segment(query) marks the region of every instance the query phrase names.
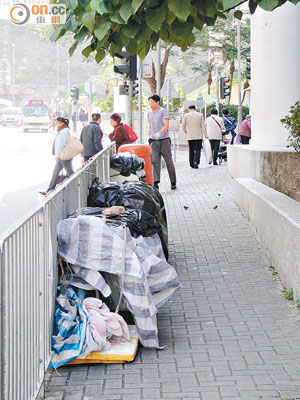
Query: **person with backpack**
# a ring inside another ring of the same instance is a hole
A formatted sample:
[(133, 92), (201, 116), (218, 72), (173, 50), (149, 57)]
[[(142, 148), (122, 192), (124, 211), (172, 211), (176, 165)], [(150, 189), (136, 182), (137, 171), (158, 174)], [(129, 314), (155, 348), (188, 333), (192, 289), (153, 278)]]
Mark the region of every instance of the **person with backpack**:
[(217, 160), (220, 143), (222, 139), (225, 134), (225, 128), (223, 120), (218, 116), (218, 112), (216, 108), (212, 108), (210, 111), (210, 116), (206, 118), (205, 124), (206, 124), (207, 133), (210, 141), (213, 157), (213, 163), (214, 165), (218, 165)]
[(235, 118), (229, 115), (229, 111), (226, 107), (222, 109), (222, 113), (223, 117), (222, 118), (224, 123), (225, 129), (225, 134), (227, 135), (231, 133), (232, 136), (231, 145), (234, 143), (234, 139), (236, 136), (235, 130), (237, 126), (237, 123)]
[(120, 115), (116, 113), (113, 113), (110, 117), (110, 123), (113, 128), (114, 128), (113, 132), (108, 136), (111, 141), (116, 143), (116, 151), (118, 152), (119, 147), (122, 145), (131, 143), (131, 141), (128, 133), (127, 130), (121, 121), (122, 121), (122, 119)]

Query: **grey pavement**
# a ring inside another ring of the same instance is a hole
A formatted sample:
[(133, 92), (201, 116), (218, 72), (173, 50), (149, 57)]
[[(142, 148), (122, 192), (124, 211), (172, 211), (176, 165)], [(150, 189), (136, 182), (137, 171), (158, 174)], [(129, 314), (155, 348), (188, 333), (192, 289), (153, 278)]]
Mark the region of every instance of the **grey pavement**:
[(125, 364), (68, 366), (59, 369), (60, 376), (53, 371), (48, 374), (45, 398), (65, 400), (130, 400), (179, 399), (224, 400), (245, 399), (249, 400), (300, 399), (300, 315), (295, 303), (284, 299), (279, 278), (273, 274), (268, 261), (263, 254), (247, 221), (240, 211), (234, 199), (234, 184), (227, 172), (226, 162), (220, 166), (208, 166), (204, 164), (197, 170), (189, 168), (187, 151), (181, 151), (177, 165), (178, 190), (171, 191), (167, 175), (164, 169), (161, 191), (165, 201), (168, 215), (170, 262), (176, 269), (183, 285), (158, 313), (158, 323), (161, 345), (167, 345), (169, 349), (162, 351), (140, 348), (134, 362)]

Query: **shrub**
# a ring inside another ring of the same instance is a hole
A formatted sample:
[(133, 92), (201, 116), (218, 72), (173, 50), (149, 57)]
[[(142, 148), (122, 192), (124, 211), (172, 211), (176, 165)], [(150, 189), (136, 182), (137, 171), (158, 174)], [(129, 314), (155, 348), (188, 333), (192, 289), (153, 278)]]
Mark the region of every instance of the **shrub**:
[(289, 130), (289, 132), (288, 141), (290, 145), (290, 146), (294, 147), (295, 151), (300, 155), (300, 102), (298, 101), (289, 109), (289, 114), (279, 121)]

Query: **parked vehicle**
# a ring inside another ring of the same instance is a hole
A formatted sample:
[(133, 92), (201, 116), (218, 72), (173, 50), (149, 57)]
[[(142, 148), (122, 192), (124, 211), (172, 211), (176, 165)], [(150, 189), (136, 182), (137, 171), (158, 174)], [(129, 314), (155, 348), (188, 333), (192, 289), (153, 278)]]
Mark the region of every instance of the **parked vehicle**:
[(3, 124), (4, 127), (10, 125), (22, 126), (22, 111), (20, 107), (5, 107), (2, 112), (2, 116)]
[(49, 112), (47, 104), (42, 100), (29, 100), (24, 107), (23, 124), (23, 128), (24, 132), (28, 132), (30, 130), (40, 130), (43, 132), (48, 132), (50, 124)]

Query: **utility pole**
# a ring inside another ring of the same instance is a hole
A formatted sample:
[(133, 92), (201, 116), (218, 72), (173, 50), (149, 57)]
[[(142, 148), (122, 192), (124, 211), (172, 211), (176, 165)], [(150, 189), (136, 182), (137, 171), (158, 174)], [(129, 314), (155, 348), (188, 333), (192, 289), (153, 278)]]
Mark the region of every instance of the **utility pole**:
[(157, 95), (160, 96), (161, 92), (161, 67), (161, 40), (159, 39), (157, 43)]
[(240, 128), (242, 120), (242, 114), (241, 95), (241, 45), (240, 26), (240, 20), (237, 20), (237, 45), (238, 65), (238, 133)]
[(67, 83), (68, 93), (70, 90), (70, 60), (67, 60)]
[(15, 44), (12, 44), (12, 106), (16, 105), (15, 104)]
[(219, 114), (219, 67), (216, 67), (216, 108)]
[(126, 97), (126, 106), (125, 119), (127, 124), (132, 128), (132, 98), (133, 100), (132, 91), (132, 80), (129, 79), (128, 81), (129, 91), (128, 95)]
[(139, 61), (139, 104), (139, 124), (140, 138), (140, 142), (143, 143), (144, 143), (143, 124), (143, 114), (142, 107), (143, 93), (142, 89), (143, 71), (143, 62), (140, 58)]
[(170, 104), (170, 79), (168, 79), (166, 80), (167, 88), (167, 111), (169, 114)]

